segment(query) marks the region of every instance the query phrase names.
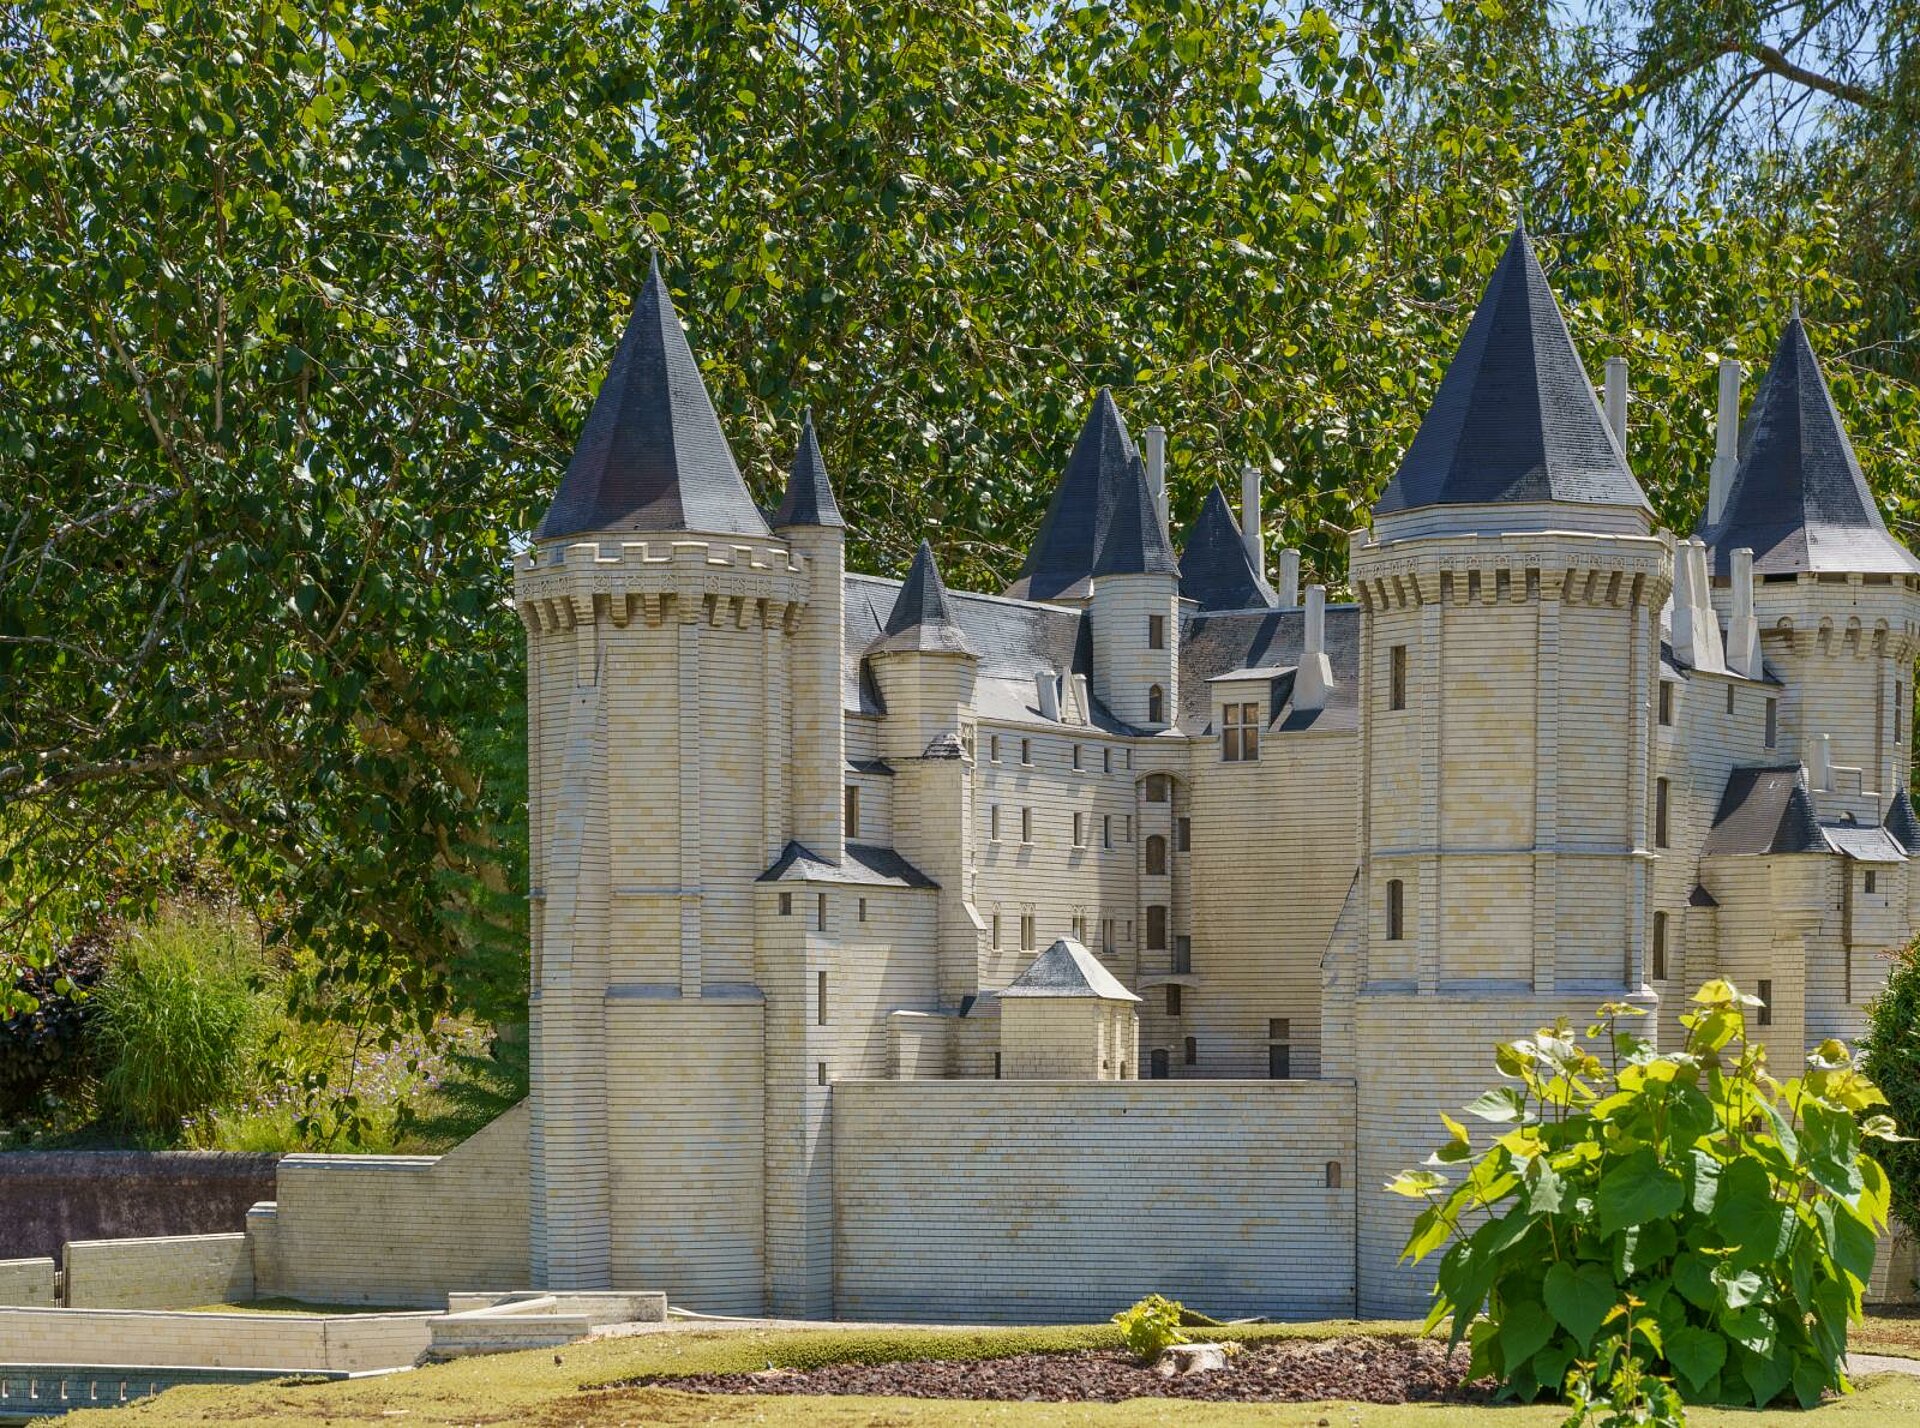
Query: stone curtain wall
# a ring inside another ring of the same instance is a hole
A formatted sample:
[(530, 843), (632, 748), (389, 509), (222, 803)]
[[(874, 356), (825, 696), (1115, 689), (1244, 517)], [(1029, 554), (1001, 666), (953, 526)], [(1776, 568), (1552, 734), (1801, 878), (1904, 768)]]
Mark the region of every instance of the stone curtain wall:
[(274, 1197), (276, 1154), (196, 1152), (14, 1152), (0, 1155), (0, 1259), (48, 1256), (59, 1258), (67, 1241), (242, 1231), (250, 1205)]
[(23, 1306), (52, 1306), (55, 1298), (55, 1265), (50, 1256), (0, 1261), (0, 1305)]
[[(1354, 1309), (1354, 1092), (1350, 1083), (1296, 1081), (1068, 1083), (1052, 1082), (841, 1082), (833, 1090), (836, 1315), (849, 1319), (1025, 1323), (1102, 1320), (1149, 1292), (1161, 1292), (1217, 1316), (1340, 1317)], [(1328, 1187), (1327, 1162), (1339, 1163), (1339, 1186)]]
[(410, 1365), (429, 1345), (428, 1313), (331, 1316), (295, 1314), (194, 1314), (146, 1310), (0, 1308), (0, 1357), (10, 1364), (96, 1365), (103, 1360), (145, 1367), (185, 1366), (357, 1372)]
[(180, 1309), (249, 1301), (255, 1296), (252, 1257), (245, 1233), (71, 1242), (66, 1248), (66, 1305), (78, 1308), (131, 1308)]

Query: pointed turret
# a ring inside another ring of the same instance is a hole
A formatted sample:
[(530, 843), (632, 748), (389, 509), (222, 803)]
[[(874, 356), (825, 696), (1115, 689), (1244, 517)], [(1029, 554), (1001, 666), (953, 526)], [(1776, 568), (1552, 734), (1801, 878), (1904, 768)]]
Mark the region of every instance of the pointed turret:
[(1742, 432), (1739, 464), (1719, 522), (1709, 530), (1703, 520), (1698, 530), (1711, 547), (1715, 574), (1728, 574), (1733, 550), (1749, 547), (1754, 553), (1754, 569), (1760, 576), (1799, 573), (1920, 573), (1920, 561), (1890, 535), (1858, 463), (1798, 314), (1784, 329)]
[(1020, 575), (1006, 593), (1012, 597), (1039, 600), (1084, 596), (1095, 566), (1114, 501), (1128, 479), (1138, 455), (1110, 390), (1102, 387), (1093, 402)]
[(578, 534), (673, 531), (766, 537), (769, 529), (739, 473), (656, 260), (619, 343), (553, 503), (535, 534), (543, 541)]
[(1903, 787), (1896, 794), (1885, 818), (1884, 827), (1911, 854), (1920, 854), (1920, 817), (1916, 817), (1915, 810), (1908, 790)]
[(1093, 573), (1096, 577), (1136, 574), (1179, 576), (1180, 568), (1160, 516), (1159, 507), (1150, 486), (1143, 461), (1136, 455), (1119, 475), (1095, 557)]
[(1377, 517), (1429, 506), (1560, 503), (1630, 509), (1643, 527), (1651, 510), (1599, 408), (1591, 384), (1524, 229), (1514, 232), (1413, 442), (1374, 510)]
[(804, 526), (844, 528), (845, 523), (839, 511), (817, 440), (809, 406), (804, 413), (801, 435), (783, 499), (773, 523), (775, 530)]
[(1180, 556), (1181, 596), (1196, 601), (1201, 612), (1277, 607), (1276, 593), (1254, 568), (1243, 534), (1237, 527), (1222, 491), (1215, 483), (1188, 533)]
[(928, 542), (923, 539), (880, 636), (869, 645), (867, 653), (937, 652), (979, 657), (950, 611), (947, 593)]

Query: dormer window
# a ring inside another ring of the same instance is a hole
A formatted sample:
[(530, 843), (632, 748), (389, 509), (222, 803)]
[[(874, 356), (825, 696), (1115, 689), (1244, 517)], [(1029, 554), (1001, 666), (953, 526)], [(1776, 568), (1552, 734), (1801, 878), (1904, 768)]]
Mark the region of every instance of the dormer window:
[(1221, 725), (1223, 762), (1257, 761), (1259, 753), (1260, 719), (1258, 702), (1228, 704), (1223, 706)]

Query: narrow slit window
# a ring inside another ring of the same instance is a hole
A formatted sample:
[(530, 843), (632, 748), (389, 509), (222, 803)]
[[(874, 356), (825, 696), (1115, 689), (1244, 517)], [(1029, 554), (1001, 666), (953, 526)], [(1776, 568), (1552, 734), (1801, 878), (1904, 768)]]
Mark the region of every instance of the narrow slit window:
[(1761, 1005), (1757, 1010), (1756, 1022), (1760, 1026), (1771, 1026), (1773, 1019), (1773, 982), (1769, 979), (1759, 979), (1758, 984), (1758, 995)]
[(1166, 994), (1166, 1014), (1170, 1017), (1179, 1017), (1183, 1011), (1183, 987), (1179, 984), (1170, 984), (1165, 988)]
[(1112, 815), (1103, 815), (1102, 823), (1103, 827), (1103, 848), (1111, 850), (1114, 846), (1112, 819)]
[(1033, 824), (1031, 807), (1021, 807), (1021, 843), (1026, 844), (1031, 844), (1033, 840), (1032, 833)]
[(1186, 817), (1182, 817), (1176, 820), (1176, 850), (1181, 853), (1187, 853), (1191, 851), (1191, 819)]
[(1189, 1036), (1184, 1039), (1184, 1049), (1183, 1060), (1185, 1065), (1192, 1066), (1197, 1065), (1197, 1041), (1195, 1037)]
[(1115, 937), (1115, 925), (1113, 919), (1109, 918), (1102, 921), (1102, 951), (1109, 955), (1113, 954), (1116, 948)]
[(1020, 761), (1023, 766), (1029, 766), (1033, 763), (1032, 750), (1032, 740), (1024, 737), (1020, 742)]
[(1076, 743), (1071, 746), (1072, 769), (1079, 772), (1083, 767), (1082, 748), (1080, 744)]
[(817, 1024), (823, 1026), (828, 1025), (828, 972), (820, 969), (816, 975), (816, 1012)]
[(1867, 871), (1864, 875), (1864, 891), (1869, 894), (1876, 893), (1877, 879), (1875, 871)]
[(1734, 685), (1728, 684), (1726, 691), (1726, 713), (1732, 716), (1735, 712), (1735, 705), (1736, 691)]
[(1658, 703), (1658, 723), (1662, 726), (1671, 726), (1673, 722), (1674, 698), (1674, 684), (1664, 680), (1659, 684)]
[(1778, 699), (1768, 698), (1765, 702), (1765, 748), (1774, 750), (1778, 741)]
[(865, 897), (858, 898), (858, 920), (864, 924), (868, 919), (868, 903)]
[(1165, 837), (1155, 834), (1148, 837), (1145, 841), (1145, 870), (1148, 876), (1165, 876), (1167, 869), (1167, 854)]
[(816, 930), (822, 932), (827, 931), (827, 919), (828, 899), (826, 893), (819, 893), (816, 899)]
[(783, 916), (792, 916), (792, 893), (783, 891), (779, 896), (779, 913)]
[(850, 785), (845, 788), (844, 805), (845, 837), (850, 840), (858, 840), (860, 833), (860, 788), (856, 785)]
[(1077, 811), (1072, 814), (1072, 845), (1076, 848), (1084, 848), (1086, 844), (1086, 813)]
[(1152, 650), (1161, 650), (1165, 648), (1166, 640), (1166, 617), (1161, 614), (1149, 614), (1148, 619), (1148, 648)]
[(1192, 972), (1191, 953), (1191, 937), (1187, 935), (1176, 935), (1174, 939), (1173, 971), (1177, 974), (1187, 974)]
[(1160, 685), (1156, 684), (1150, 687), (1148, 694), (1148, 704), (1147, 723), (1152, 724), (1164, 724), (1164, 691)]
[(1167, 919), (1168, 910), (1165, 905), (1154, 904), (1147, 907), (1147, 950), (1165, 950), (1167, 946)]
[(1331, 1160), (1325, 1163), (1325, 1187), (1331, 1189), (1341, 1189), (1342, 1177), (1341, 1163), (1335, 1160)]
[(989, 840), (997, 842), (1001, 837), (1000, 814), (1000, 807), (997, 803), (989, 806)]
[(1655, 844), (1657, 848), (1665, 848), (1669, 847), (1670, 791), (1669, 779), (1661, 778), (1656, 781), (1655, 831)]
[(1035, 949), (1036, 919), (1033, 914), (1023, 914), (1020, 923), (1020, 934), (1021, 950), (1031, 951)]
[(1653, 941), (1651, 955), (1651, 975), (1654, 980), (1659, 981), (1667, 979), (1667, 954), (1668, 914), (1662, 911), (1656, 911), (1653, 918)]
[(989, 761), (995, 763), (999, 763), (1001, 754), (1000, 747), (1000, 737), (996, 734), (989, 737)]
[(1397, 711), (1406, 709), (1407, 685), (1407, 645), (1391, 645), (1389, 653), (1389, 709)]
[(1390, 941), (1404, 940), (1404, 885), (1401, 879), (1391, 879), (1386, 886), (1386, 939)]
[(997, 950), (1002, 946), (1002, 936), (1001, 915), (996, 912), (991, 917), (990, 945)]

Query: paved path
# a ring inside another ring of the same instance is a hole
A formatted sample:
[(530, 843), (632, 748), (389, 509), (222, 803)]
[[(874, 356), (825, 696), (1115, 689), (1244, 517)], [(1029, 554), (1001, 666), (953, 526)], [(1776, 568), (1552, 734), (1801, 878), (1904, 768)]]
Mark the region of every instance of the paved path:
[(1847, 1374), (1852, 1377), (1875, 1373), (1890, 1372), (1920, 1376), (1920, 1359), (1874, 1354), (1855, 1353), (1847, 1355)]

